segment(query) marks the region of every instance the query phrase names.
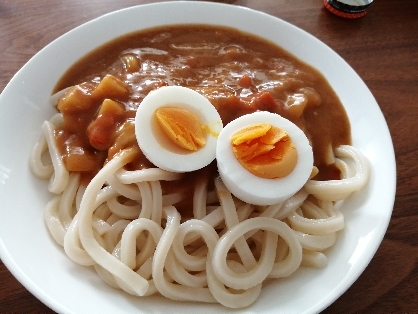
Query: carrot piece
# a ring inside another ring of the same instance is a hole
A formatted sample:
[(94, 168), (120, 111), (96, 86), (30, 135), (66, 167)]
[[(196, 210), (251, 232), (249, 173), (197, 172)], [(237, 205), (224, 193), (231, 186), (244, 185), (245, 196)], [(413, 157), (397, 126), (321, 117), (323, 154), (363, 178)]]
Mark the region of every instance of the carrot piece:
[(99, 150), (107, 150), (113, 143), (114, 138), (114, 134), (116, 130), (116, 126), (120, 119), (123, 115), (125, 111), (122, 104), (110, 99), (105, 99), (102, 104), (99, 110), (98, 116), (95, 120), (91, 122), (87, 128), (87, 132), (90, 144), (95, 148)]
[(251, 77), (249, 75), (245, 74), (244, 75), (240, 77), (238, 81), (238, 85), (244, 88), (249, 88), (251, 86), (252, 82)]

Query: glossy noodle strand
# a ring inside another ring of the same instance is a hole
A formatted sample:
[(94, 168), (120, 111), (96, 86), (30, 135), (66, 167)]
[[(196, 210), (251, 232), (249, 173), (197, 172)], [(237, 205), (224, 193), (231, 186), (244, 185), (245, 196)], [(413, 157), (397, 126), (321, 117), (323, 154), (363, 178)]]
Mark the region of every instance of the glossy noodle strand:
[[(247, 306), (257, 299), (264, 279), (289, 276), (301, 266), (321, 268), (326, 266), (327, 258), (323, 252), (334, 245), (337, 240), (337, 232), (344, 228), (344, 217), (335, 202), (362, 188), (367, 181), (369, 173), (368, 164), (357, 150), (349, 145), (336, 149), (336, 159), (341, 160), (343, 179), (324, 182), (309, 180), (301, 190), (285, 202), (268, 206), (256, 206), (244, 203), (232, 196), (219, 178), (214, 181), (219, 205), (214, 207), (208, 182), (201, 181), (193, 190), (193, 218), (182, 222), (175, 204), (184, 197), (180, 194), (163, 194), (160, 182), (181, 179), (181, 175), (157, 169), (146, 171), (126, 171), (123, 167), (134, 158), (135, 152), (131, 150), (124, 150), (107, 163), (85, 188), (80, 182), (79, 174), (72, 174), (51, 192), (57, 194), (47, 206), (45, 214), (46, 224), (56, 242), (63, 246), (69, 257), (80, 265), (93, 265), (100, 277), (109, 285), (135, 295), (143, 296), (158, 293), (175, 300), (203, 302), (218, 302), (228, 307), (235, 308)], [(43, 141), (41, 137), (33, 155), (38, 160), (30, 161), (34, 165), (41, 165), (39, 148)], [(47, 123), (45, 138), (54, 126)], [(45, 178), (43, 171), (34, 172)], [(58, 164), (56, 171), (61, 171)]]

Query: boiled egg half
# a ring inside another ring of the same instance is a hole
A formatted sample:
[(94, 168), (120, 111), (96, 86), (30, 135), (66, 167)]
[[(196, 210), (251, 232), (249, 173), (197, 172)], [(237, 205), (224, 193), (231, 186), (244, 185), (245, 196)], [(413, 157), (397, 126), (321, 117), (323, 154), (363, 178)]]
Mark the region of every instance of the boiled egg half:
[(135, 133), (138, 144), (145, 156), (156, 166), (167, 171), (178, 172), (190, 172), (204, 167), (215, 159), (217, 140), (223, 126), (220, 115), (207, 98), (192, 89), (179, 86), (164, 86), (151, 92), (146, 96), (138, 107), (135, 119)]
[(270, 205), (284, 201), (300, 190), (309, 178), (313, 168), (313, 151), (305, 134), (300, 128), (290, 121), (277, 114), (262, 111), (242, 116), (232, 121), (224, 127), (219, 136), (216, 153), (219, 174), (225, 185), (234, 196), (248, 203), (256, 205)]

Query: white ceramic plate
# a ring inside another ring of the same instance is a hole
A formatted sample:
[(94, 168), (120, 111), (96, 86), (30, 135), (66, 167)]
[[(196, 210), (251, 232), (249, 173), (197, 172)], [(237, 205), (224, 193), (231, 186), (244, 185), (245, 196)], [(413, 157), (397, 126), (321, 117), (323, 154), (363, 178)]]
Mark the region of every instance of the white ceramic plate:
[(79, 266), (66, 257), (63, 251), (50, 237), (43, 221), (44, 208), (50, 196), (45, 183), (38, 180), (29, 172), (28, 158), (32, 148), (40, 133), (40, 124), (54, 113), (47, 101), (55, 84), (68, 67), (92, 49), (120, 35), (137, 30), (164, 24), (201, 23), (231, 26), (270, 39), (322, 72), (336, 91), (345, 107), (352, 125), (353, 144), (367, 156), (372, 166), (371, 180), (368, 187), (350, 199), (342, 209), (346, 219), (346, 227), (334, 248), (328, 253), (329, 265), (324, 270), (306, 269), (302, 268), (289, 278), (272, 282), (264, 286), (260, 297), (252, 306), (241, 311), (247, 313), (318, 313), (338, 298), (358, 277), (369, 263), (384, 236), (392, 211), (395, 192), (395, 162), (392, 141), (383, 116), (374, 98), (364, 83), (347, 63), (328, 47), (307, 33), (277, 18), (242, 7), (205, 2), (193, 2), (188, 1), (152, 4), (129, 8), (106, 15), (76, 28), (54, 41), (33, 57), (14, 77), (2, 93), (0, 100), (0, 251), (2, 260), (14, 275), (30, 292), (55, 311), (62, 313), (181, 313), (213, 313), (230, 311), (221, 306), (169, 301), (161, 297), (136, 298), (106, 286), (91, 269)]

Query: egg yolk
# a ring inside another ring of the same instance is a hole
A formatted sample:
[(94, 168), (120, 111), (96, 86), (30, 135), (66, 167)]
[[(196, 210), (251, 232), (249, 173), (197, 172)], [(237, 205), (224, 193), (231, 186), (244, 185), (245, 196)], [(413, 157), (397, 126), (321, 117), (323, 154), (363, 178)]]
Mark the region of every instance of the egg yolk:
[(206, 135), (204, 131), (204, 127), (197, 116), (185, 109), (176, 107), (162, 107), (156, 110), (155, 115), (159, 125), (167, 137), (175, 144), (180, 147), (190, 151), (197, 151), (206, 144)]
[(235, 157), (239, 161), (241, 165), (251, 173), (259, 177), (271, 179), (282, 178), (291, 173), (297, 164), (298, 156), (297, 151), (292, 141), (287, 132), (280, 128), (271, 125), (267, 123), (259, 123), (242, 128), (233, 134), (231, 138), (231, 143)]

